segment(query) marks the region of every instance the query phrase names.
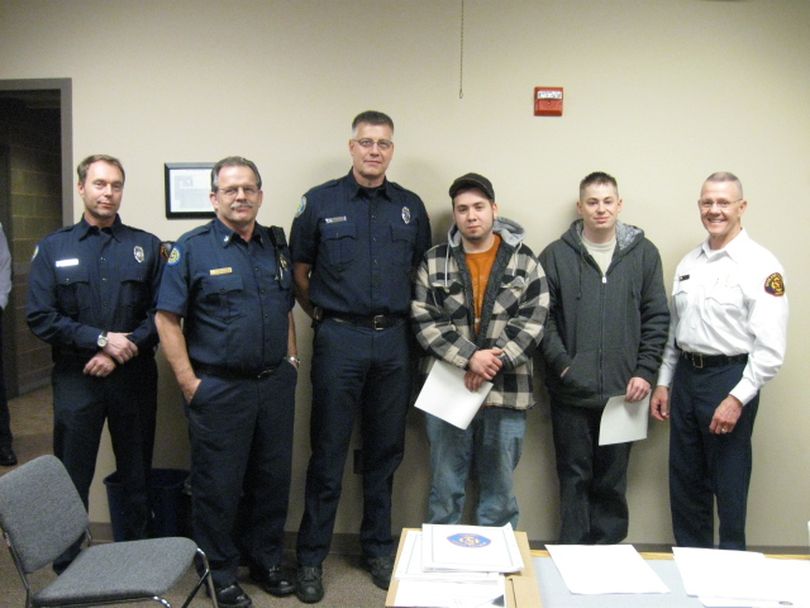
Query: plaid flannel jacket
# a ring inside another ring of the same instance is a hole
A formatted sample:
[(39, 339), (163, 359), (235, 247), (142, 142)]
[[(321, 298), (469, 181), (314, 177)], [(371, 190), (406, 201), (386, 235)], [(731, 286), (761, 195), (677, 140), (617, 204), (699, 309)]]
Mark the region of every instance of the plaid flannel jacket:
[(543, 327), (548, 313), (549, 297), (545, 274), (531, 250), (523, 242), (523, 230), (517, 223), (499, 217), (493, 230), (501, 236), (502, 242), (492, 269), (485, 293), (479, 334), (475, 336), (472, 284), (459, 234), (454, 225), (449, 231), (449, 242), (434, 247), (427, 252), (416, 276), (414, 299), (411, 304), (411, 315), (418, 342), (426, 352), (420, 367), (423, 375), (427, 375), (435, 356), (461, 368), (466, 368), (471, 357), (478, 349), (497, 347), (504, 350), (504, 366), (493, 381), (494, 385), (484, 405), (526, 410), (534, 404), (532, 369), (532, 354), (542, 339)]

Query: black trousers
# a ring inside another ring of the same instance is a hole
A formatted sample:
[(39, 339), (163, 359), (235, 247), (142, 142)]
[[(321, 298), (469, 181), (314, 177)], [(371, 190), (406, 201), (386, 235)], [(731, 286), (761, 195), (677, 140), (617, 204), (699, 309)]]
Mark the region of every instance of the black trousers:
[(561, 526), (559, 542), (566, 544), (612, 544), (621, 542), (628, 533), (628, 508), (626, 498), (627, 470), (632, 443), (626, 443), (602, 446), (598, 445), (600, 420), (603, 412), (602, 408), (584, 408), (551, 403), (551, 415), (560, 493), (560, 508)]
[(716, 498), (719, 526), (719, 548), (744, 550), (746, 546), (745, 531), (748, 492), (752, 466), (752, 434), (759, 401), (759, 393), (744, 407), (742, 415), (731, 433), (720, 435), (711, 434), (708, 429), (715, 409), (741, 378), (746, 363), (741, 363), (698, 369), (682, 359), (677, 366), (671, 389), (670, 454), (670, 494), (673, 528), (676, 544), (680, 546), (709, 548), (714, 546), (714, 499)]
[(207, 554), (216, 586), (226, 586), (234, 583), (242, 554), (251, 565), (264, 568), (279, 564), (282, 558), (284, 527), (287, 514), (291, 473), (295, 389), (298, 371), (285, 360), (270, 376), (259, 379), (235, 379), (199, 374), (202, 382), (187, 409), (192, 464), (191, 477), (193, 527), (195, 540)]
[(406, 418), (412, 378), (409, 351), (409, 328), (406, 322), (381, 331), (354, 326), (328, 318), (316, 327), (312, 371), (313, 396), (310, 433), (312, 451), (307, 472), (304, 513), (298, 535), (297, 554), (301, 565), (320, 565), (328, 554), (341, 493), (344, 468), (355, 420), (359, 414), (362, 439), (363, 509), (360, 538), (363, 553), (369, 557), (388, 555), (395, 551), (391, 528), (391, 498), (394, 474), (403, 457)]
[[(157, 389), (157, 370), (153, 357), (141, 355), (118, 367), (107, 377), (99, 378), (82, 374), (85, 361), (65, 357), (56, 361), (52, 374), (54, 409), (54, 453), (64, 464), (87, 507), (90, 486), (93, 478), (102, 429), (106, 420), (108, 426), (120, 481), (124, 489), (124, 539), (129, 540), (147, 537), (149, 517), (148, 490), (154, 443)], [(57, 560), (56, 568), (65, 567), (78, 552), (78, 545)]]

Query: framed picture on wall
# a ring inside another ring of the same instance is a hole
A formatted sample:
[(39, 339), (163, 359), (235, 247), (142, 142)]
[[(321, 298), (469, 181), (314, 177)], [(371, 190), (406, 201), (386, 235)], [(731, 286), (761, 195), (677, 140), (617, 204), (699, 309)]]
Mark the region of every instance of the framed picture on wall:
[(210, 218), (216, 217), (209, 198), (210, 188), (210, 174), (214, 163), (164, 163), (164, 172), (166, 218), (171, 219)]

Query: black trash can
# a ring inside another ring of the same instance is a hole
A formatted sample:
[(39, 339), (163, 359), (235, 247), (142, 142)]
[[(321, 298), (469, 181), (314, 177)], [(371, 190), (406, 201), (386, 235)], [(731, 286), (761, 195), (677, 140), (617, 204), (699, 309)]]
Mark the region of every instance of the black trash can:
[[(184, 484), (190, 472), (177, 469), (152, 469), (149, 487), (149, 498), (151, 515), (150, 530), (150, 537), (182, 536), (191, 537), (191, 504), (190, 495), (185, 489)], [(113, 537), (116, 542), (124, 540), (124, 489), (117, 471), (103, 479), (107, 492)]]

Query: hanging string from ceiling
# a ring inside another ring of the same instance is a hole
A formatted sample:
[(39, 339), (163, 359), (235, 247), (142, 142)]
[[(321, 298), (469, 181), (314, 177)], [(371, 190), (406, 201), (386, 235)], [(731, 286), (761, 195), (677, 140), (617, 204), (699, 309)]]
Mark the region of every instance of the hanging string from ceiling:
[(461, 0), (460, 27), (460, 43), (459, 66), (459, 99), (463, 99), (463, 75), (464, 53), (464, 28), (465, 6), (464, 0)]

